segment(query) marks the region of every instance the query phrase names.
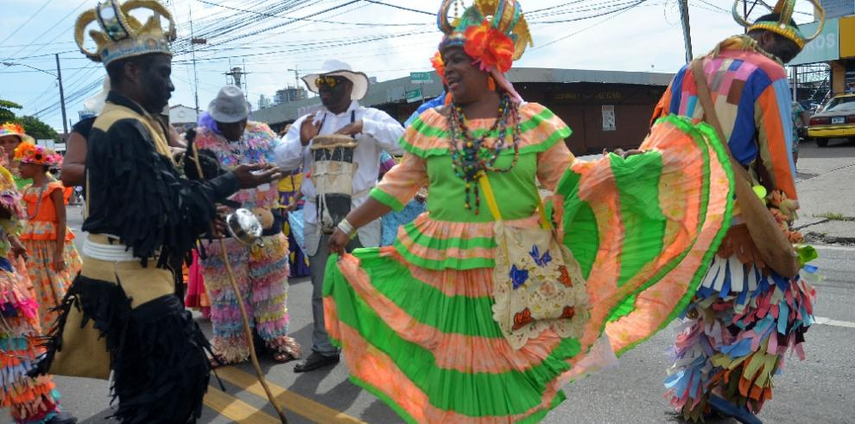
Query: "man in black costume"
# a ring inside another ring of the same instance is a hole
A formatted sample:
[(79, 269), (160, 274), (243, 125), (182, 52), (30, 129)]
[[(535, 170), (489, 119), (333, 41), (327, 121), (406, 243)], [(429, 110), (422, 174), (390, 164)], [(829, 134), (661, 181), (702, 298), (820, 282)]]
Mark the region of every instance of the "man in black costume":
[[(250, 188), (280, 179), (279, 169), (257, 166), (242, 166), (205, 182), (182, 179), (168, 148), (168, 131), (155, 116), (167, 103), (172, 93), (170, 40), (174, 39), (174, 25), (168, 11), (157, 2), (119, 4), (118, 0), (108, 0), (79, 17), (74, 35), (84, 54), (106, 66), (112, 86), (104, 109), (94, 124), (88, 142), (86, 178), (88, 186), (88, 214), (82, 229), (90, 234), (85, 243), (83, 268), (60, 307), (64, 310), (47, 343), (48, 350), (38, 370), (44, 372), (58, 368), (76, 368), (72, 357), (80, 357), (79, 363), (95, 360), (74, 338), (88, 321), (105, 341), (114, 380), (113, 393), (119, 400), (115, 417), (126, 423), (190, 423), (198, 419), (211, 372), (206, 353), (208, 342), (174, 293), (173, 272), (168, 266), (171, 260), (186, 254), (216, 215), (216, 204), (242, 188)], [(90, 31), (98, 46), (97, 54), (83, 48), (83, 30), (95, 20), (104, 32)], [(128, 12), (139, 8), (152, 10), (155, 14), (143, 25)], [(171, 27), (164, 33), (159, 17), (167, 18)]]

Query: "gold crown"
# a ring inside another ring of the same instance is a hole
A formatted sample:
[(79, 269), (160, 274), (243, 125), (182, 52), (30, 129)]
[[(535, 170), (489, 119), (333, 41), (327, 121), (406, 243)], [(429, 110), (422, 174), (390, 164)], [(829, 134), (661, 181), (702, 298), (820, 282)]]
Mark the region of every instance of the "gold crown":
[[(94, 8), (83, 13), (77, 20), (75, 26), (75, 40), (82, 53), (93, 61), (102, 62), (105, 66), (114, 61), (147, 54), (160, 53), (170, 55), (169, 43), (176, 38), (175, 24), (169, 11), (157, 0), (130, 0), (120, 5), (118, 0), (105, 0)], [(96, 20), (101, 31), (92, 29), (89, 34), (96, 44), (96, 52), (89, 51), (84, 46), (84, 33), (87, 26)], [(147, 9), (153, 12), (144, 25), (129, 13), (136, 9)], [(165, 32), (161, 25), (161, 16), (169, 22), (169, 28)]]
[(796, 0), (779, 0), (776, 5), (771, 11), (780, 16), (779, 21), (759, 21), (752, 24), (747, 21), (738, 11), (739, 0), (735, 0), (732, 12), (734, 19), (741, 25), (745, 27), (750, 31), (759, 29), (769, 31), (780, 35), (796, 43), (800, 49), (804, 48), (806, 44), (816, 38), (822, 31), (825, 21), (825, 11), (821, 5), (815, 0), (809, 0), (814, 7), (819, 18), (819, 24), (815, 33), (809, 37), (805, 37), (797, 26), (791, 25), (792, 17), (794, 13), (795, 9)]

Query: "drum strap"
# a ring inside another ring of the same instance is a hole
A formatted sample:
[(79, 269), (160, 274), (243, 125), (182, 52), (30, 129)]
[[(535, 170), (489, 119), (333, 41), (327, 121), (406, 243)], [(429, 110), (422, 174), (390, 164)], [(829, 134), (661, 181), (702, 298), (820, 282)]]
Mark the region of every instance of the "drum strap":
[[(352, 110), (351, 113), (351, 117), (350, 122), (351, 124), (355, 122), (355, 116), (356, 110)], [(320, 128), (322, 129), (325, 123), (327, 116), (326, 112), (321, 122)]]

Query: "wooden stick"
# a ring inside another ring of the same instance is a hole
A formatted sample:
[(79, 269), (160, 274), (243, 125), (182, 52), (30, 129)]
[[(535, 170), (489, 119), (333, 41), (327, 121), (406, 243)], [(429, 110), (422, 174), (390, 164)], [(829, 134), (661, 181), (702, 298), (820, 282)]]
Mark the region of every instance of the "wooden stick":
[[(239, 288), (229, 260), (224, 238), (220, 238), (219, 241), (222, 255), (222, 259), (225, 264), (230, 284), (235, 294), (241, 315), (245, 334), (249, 347), (251, 361), (257, 377), (263, 388), (267, 396), (270, 403), (276, 411), (282, 424), (287, 424), (288, 422), (283, 410), (278, 405), (267, 383), (258, 361), (257, 355), (255, 350), (253, 333), (250, 326), (247, 312), (243, 302), (243, 297)], [(195, 163), (200, 179), (204, 179), (203, 171), (199, 160), (198, 151), (194, 146), (190, 146), (192, 149)], [(216, 233), (212, 223), (211, 225), (212, 233)]]
[(221, 238), (219, 240), (223, 258), (229, 277), (230, 284), (235, 293), (238, 303), (242, 318), (244, 330), (249, 346), (251, 360), (258, 379), (262, 386), (271, 404), (279, 415), (282, 424), (287, 424), (287, 419), (282, 409), (278, 406), (262, 372), (256, 353), (254, 343), (252, 331), (249, 324), (248, 315), (244, 306), (243, 299), (231, 266), (226, 249), (225, 239)]

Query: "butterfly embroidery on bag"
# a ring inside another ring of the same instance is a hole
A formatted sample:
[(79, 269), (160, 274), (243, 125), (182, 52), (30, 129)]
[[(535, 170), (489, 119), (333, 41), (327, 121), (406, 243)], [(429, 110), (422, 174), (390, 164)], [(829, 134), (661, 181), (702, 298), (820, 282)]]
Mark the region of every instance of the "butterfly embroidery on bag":
[(513, 330), (515, 331), (533, 322), (534, 321), (531, 315), (531, 311), (526, 307), (524, 310), (514, 315), (514, 321)]
[(529, 277), (529, 271), (524, 269), (519, 269), (515, 264), (511, 266), (510, 275), (514, 291), (520, 287), (525, 284)]
[(562, 313), (561, 318), (566, 319), (572, 319), (575, 315), (575, 308), (570, 306), (565, 306), (563, 309)]
[(561, 265), (559, 268), (560, 273), (559, 280), (564, 286), (568, 288), (572, 288), (573, 287), (573, 283), (566, 266)]
[(536, 264), (541, 267), (547, 266), (552, 260), (549, 250), (548, 250), (541, 256), (538, 246), (534, 244), (530, 253), (529, 254), (533, 259)]

